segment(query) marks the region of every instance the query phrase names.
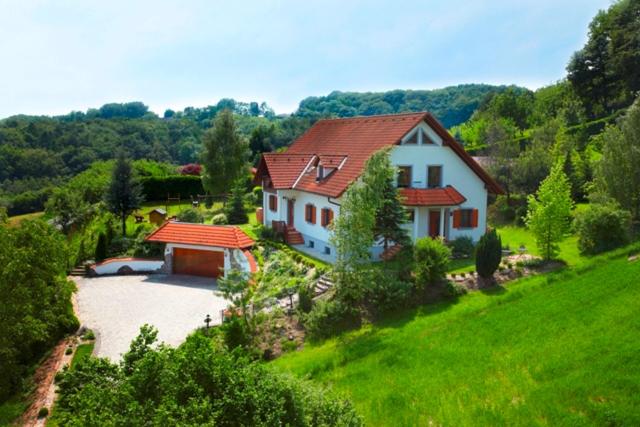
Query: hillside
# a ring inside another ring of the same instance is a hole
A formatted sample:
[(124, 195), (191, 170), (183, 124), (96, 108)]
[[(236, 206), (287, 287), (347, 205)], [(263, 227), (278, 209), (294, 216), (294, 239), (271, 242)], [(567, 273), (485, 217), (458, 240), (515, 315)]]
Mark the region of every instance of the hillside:
[(291, 372), (331, 386), (350, 397), (369, 425), (530, 425), (534, 423), (544, 425), (639, 425), (640, 419), (637, 409), (640, 405), (640, 320), (637, 315), (640, 308), (639, 261), (628, 262), (626, 254), (619, 252), (616, 259), (600, 258), (574, 271), (566, 271), (521, 281), (503, 289), (474, 293), (453, 301), (432, 305), (398, 316), (383, 323), (283, 357), (273, 363), (274, 368)]
[(498, 86), (483, 84), (462, 84), (433, 90), (395, 90), (383, 92), (345, 92), (335, 91), (326, 96), (316, 97), (309, 97), (302, 100), (298, 109), (295, 114), (304, 117), (330, 116), (345, 117), (423, 111), (429, 111), (433, 114), (448, 128), (462, 123), (469, 119), (473, 113), (489, 94), (500, 93), (511, 87), (516, 93), (524, 93), (526, 89), (513, 86)]

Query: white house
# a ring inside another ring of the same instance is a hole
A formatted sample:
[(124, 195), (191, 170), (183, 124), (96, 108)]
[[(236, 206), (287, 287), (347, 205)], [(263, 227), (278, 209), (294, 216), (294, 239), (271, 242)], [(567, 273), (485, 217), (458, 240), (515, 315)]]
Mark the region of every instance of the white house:
[[(262, 185), (264, 191), (263, 222), (265, 226), (277, 228), (284, 232), (287, 242), (312, 253), (321, 253), (325, 259), (334, 259), (335, 251), (330, 242), (331, 231), (328, 226), (334, 217), (340, 213), (341, 196), (351, 183), (359, 177), (368, 158), (383, 147), (391, 146), (391, 161), (398, 168), (397, 183), (411, 221), (406, 226), (413, 241), (424, 236), (441, 236), (448, 240), (468, 235), (476, 242), (486, 230), (487, 197), (489, 193), (502, 194), (502, 189), (444, 128), (430, 113), (411, 113), (404, 114), (321, 120), (316, 123), (283, 153), (264, 153), (256, 172), (256, 181)], [(382, 254), (382, 246), (377, 244), (371, 249), (374, 258)]]

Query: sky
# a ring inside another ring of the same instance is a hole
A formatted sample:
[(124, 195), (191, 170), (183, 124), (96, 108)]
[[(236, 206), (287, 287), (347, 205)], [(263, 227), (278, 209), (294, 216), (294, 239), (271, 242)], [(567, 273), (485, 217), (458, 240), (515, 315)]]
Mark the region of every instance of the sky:
[(95, 108), (109, 102), (142, 101), (160, 115), (168, 108), (180, 110), (187, 106), (204, 107), (226, 97), (247, 101), (266, 101), (278, 113), (292, 113), (304, 97), (325, 95), (333, 91), (381, 91), (395, 89), (431, 89), (463, 83), (515, 84), (534, 89), (563, 79), (568, 58), (587, 40), (588, 24), (599, 9), (607, 8), (612, 0), (433, 0), (413, 1), (361, 0), (234, 1), (210, 0), (146, 0), (72, 1), (0, 0), (0, 118), (16, 114), (61, 114)]

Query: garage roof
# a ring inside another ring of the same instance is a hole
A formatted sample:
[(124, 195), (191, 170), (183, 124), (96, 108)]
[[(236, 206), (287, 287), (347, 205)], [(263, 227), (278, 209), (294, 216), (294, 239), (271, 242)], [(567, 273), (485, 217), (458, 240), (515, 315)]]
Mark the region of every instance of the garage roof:
[(207, 225), (171, 221), (164, 224), (144, 239), (149, 242), (155, 242), (185, 244), (237, 249), (243, 249), (252, 246), (255, 242), (237, 226)]

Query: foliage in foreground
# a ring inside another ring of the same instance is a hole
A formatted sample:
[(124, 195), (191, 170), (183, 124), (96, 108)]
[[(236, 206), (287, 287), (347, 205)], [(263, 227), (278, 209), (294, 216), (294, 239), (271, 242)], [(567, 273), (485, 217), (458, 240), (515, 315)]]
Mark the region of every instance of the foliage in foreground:
[(73, 313), (70, 299), (75, 286), (66, 279), (66, 244), (61, 234), (43, 221), (22, 221), (20, 227), (12, 228), (0, 225), (0, 318), (2, 322), (0, 329), (0, 403), (20, 388), (22, 379), (30, 365), (34, 363), (59, 339), (66, 333), (75, 330), (78, 326), (78, 322)]
[(117, 366), (106, 359), (91, 358), (87, 359), (65, 374), (59, 383), (60, 397), (54, 416), (61, 425), (79, 426), (90, 425), (235, 425), (269, 426), (278, 425), (305, 426), (360, 426), (361, 422), (349, 403), (300, 381), (273, 372), (264, 365), (251, 361), (240, 352), (230, 353), (213, 340), (200, 333), (188, 337), (185, 343), (175, 349), (164, 346), (152, 347), (156, 330), (145, 326), (121, 364)]

